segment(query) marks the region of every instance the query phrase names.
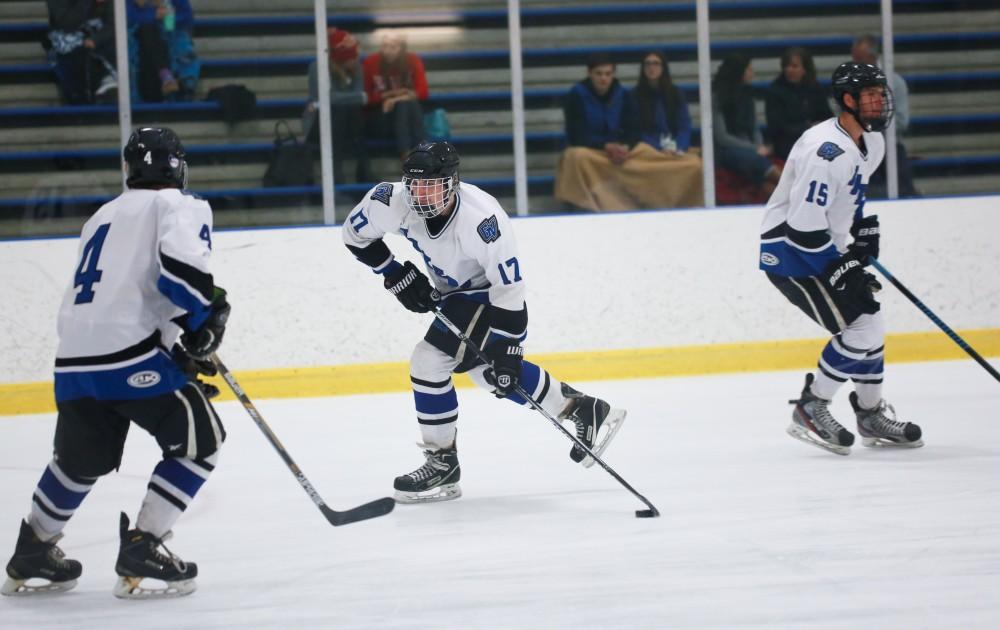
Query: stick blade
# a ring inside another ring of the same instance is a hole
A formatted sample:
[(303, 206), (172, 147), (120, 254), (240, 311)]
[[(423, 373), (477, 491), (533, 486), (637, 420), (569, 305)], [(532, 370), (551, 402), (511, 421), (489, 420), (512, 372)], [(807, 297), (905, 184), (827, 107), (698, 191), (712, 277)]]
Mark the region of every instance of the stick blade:
[(339, 511), (333, 510), (326, 506), (321, 507), (322, 512), (330, 524), (337, 526), (345, 525), (386, 515), (393, 511), (396, 504), (395, 500), (390, 497), (385, 497), (345, 511)]

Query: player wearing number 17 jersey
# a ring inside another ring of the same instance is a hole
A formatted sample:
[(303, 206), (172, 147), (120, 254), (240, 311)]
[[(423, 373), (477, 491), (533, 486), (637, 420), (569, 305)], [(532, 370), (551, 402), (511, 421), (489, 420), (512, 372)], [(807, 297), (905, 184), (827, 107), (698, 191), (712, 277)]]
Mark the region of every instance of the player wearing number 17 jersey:
[[(68, 521), (100, 477), (118, 468), (131, 422), (153, 435), (163, 453), (154, 469), (133, 529), (123, 512), (119, 521), (120, 547), (115, 569), (119, 579), (113, 594), (123, 598), (177, 596), (193, 592), (197, 566), (180, 560), (161, 545), (172, 527), (212, 471), (226, 432), (197, 380), (197, 373), (213, 373), (209, 359), (221, 341), (230, 309), (223, 290), (216, 287), (208, 266), (212, 242), (212, 213), (208, 203), (185, 192), (187, 171), (183, 146), (171, 129), (142, 127), (132, 134), (123, 152), (129, 190), (102, 206), (86, 223), (82, 231), (75, 272), (63, 300), (58, 319), (59, 344), (55, 364), (55, 395), (58, 412), (52, 458), (34, 491), (30, 513), (22, 523), (14, 554), (6, 568), (7, 579), (0, 590), (5, 596), (72, 589), (83, 569), (78, 561), (66, 559), (57, 544)], [(166, 584), (159, 589), (140, 583), (148, 577)], [(183, 346), (172, 347), (179, 335)]]
[(921, 429), (915, 424), (895, 420), (895, 412), (882, 398), (885, 323), (873, 293), (881, 288), (873, 275), (864, 271), (871, 258), (878, 258), (880, 233), (877, 216), (863, 214), (868, 179), (882, 161), (885, 148), (882, 133), (892, 116), (892, 95), (883, 72), (874, 65), (849, 62), (840, 65), (833, 74), (833, 91), (842, 113), (805, 131), (793, 147), (779, 182), (767, 204), (761, 228), (760, 266), (775, 287), (793, 304), (834, 335), (820, 355), (816, 374), (807, 374), (801, 397), (791, 402), (795, 405), (789, 435), (841, 455), (847, 455), (855, 436), (835, 420), (827, 407), (840, 386), (850, 379), (855, 384), (850, 399), (865, 446), (921, 447)]
[[(459, 155), (449, 142), (419, 144), (404, 161), (402, 182), (377, 184), (352, 211), (342, 231), (345, 244), (358, 260), (383, 277), (383, 285), (409, 310), (423, 314), (439, 307), (491, 360), (484, 364), (436, 319), (411, 354), (410, 376), (426, 464), (394, 480), (397, 501), (409, 503), (448, 500), (461, 496), (456, 442), (458, 402), (451, 374), (467, 372), (475, 383), (500, 397), (521, 404), (528, 404), (514, 389), (519, 385), (553, 416), (573, 422), (579, 438), (598, 455), (606, 448), (625, 417), (625, 411), (612, 409), (606, 401), (583, 394), (564, 383), (554, 382), (546, 371), (523, 358), (522, 341), (526, 338), (528, 319), (523, 281), (527, 271), (521, 266), (512, 223), (496, 199), (477, 187), (459, 180)], [(412, 262), (398, 263), (382, 238), (389, 233), (403, 236), (423, 259), (431, 281)], [(594, 461), (574, 445), (570, 458), (588, 467)]]

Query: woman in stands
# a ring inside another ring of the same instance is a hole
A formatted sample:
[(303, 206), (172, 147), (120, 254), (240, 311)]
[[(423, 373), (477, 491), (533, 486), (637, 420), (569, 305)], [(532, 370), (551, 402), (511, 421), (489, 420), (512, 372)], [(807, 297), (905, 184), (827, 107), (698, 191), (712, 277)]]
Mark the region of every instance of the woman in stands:
[(638, 110), (641, 141), (660, 152), (658, 171), (664, 183), (663, 190), (670, 191), (669, 198), (661, 198), (655, 207), (703, 206), (702, 165), (700, 157), (696, 154), (688, 154), (691, 142), (691, 120), (687, 103), (680, 89), (673, 84), (667, 60), (663, 53), (651, 50), (642, 57), (639, 79), (632, 93)]
[(751, 85), (754, 74), (750, 59), (742, 55), (735, 54), (726, 57), (718, 69), (713, 84), (713, 117), (715, 157), (717, 165), (755, 184), (765, 199), (773, 191), (780, 177), (781, 168), (770, 160), (771, 149), (764, 144), (762, 135), (757, 124), (756, 111)]
[(372, 137), (392, 139), (398, 154), (404, 160), (410, 150), (424, 139), (423, 115), (421, 103), (428, 98), (429, 92), (423, 63), (416, 54), (408, 52), (405, 35), (396, 31), (387, 31), (380, 34), (380, 52), (368, 56), (363, 63), (364, 82), (367, 99), (368, 130)]
[(781, 57), (781, 73), (768, 88), (766, 99), (766, 118), (768, 132), (773, 143), (775, 156), (785, 161), (795, 142), (808, 128), (833, 116), (825, 90), (817, 82), (815, 65), (811, 54), (802, 47), (793, 47), (786, 50)]
[(113, 3), (107, 0), (48, 0), (49, 28), (45, 49), (49, 50), (55, 65), (55, 74), (63, 104), (80, 105), (98, 102), (113, 102), (117, 95), (117, 79), (114, 67), (115, 55), (114, 16)]
[[(342, 166), (345, 155), (355, 157), (357, 161), (356, 182), (368, 182), (373, 179), (370, 173), (365, 143), (362, 133), (362, 108), (366, 101), (362, 68), (359, 62), (359, 45), (357, 39), (347, 31), (330, 27), (327, 32), (329, 56), (330, 94), (334, 171), (334, 179), (339, 183), (345, 181)], [(318, 69), (317, 63), (313, 60), (308, 71), (309, 101), (303, 115), (303, 133), (308, 143), (314, 146), (319, 144), (318, 108), (319, 104)]]

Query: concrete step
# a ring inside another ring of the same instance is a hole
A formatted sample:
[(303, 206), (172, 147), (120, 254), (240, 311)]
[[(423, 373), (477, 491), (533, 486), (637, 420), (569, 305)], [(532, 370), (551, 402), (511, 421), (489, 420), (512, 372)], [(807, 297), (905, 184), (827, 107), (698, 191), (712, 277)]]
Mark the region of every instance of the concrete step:
[[(118, 128), (115, 124), (69, 125), (37, 128), (26, 127), (0, 128), (0, 145), (8, 152), (108, 148), (116, 148), (118, 141)], [(221, 121), (174, 122), (170, 124), (188, 145), (266, 143), (272, 141), (274, 126), (278, 119), (269, 117), (238, 123), (231, 128)], [(981, 113), (995, 113), (1000, 97), (999, 91), (962, 92), (911, 95), (911, 116), (959, 115)], [(454, 135), (512, 134), (512, 114), (509, 109), (475, 112), (451, 111), (448, 115)], [(564, 125), (562, 110), (557, 108), (527, 109), (525, 122), (527, 132), (562, 132)], [(948, 136), (935, 135), (921, 142), (951, 146)], [(287, 118), (294, 133), (301, 135), (301, 123), (298, 117)], [(700, 107), (696, 104), (689, 107), (696, 127), (700, 122)], [(763, 102), (758, 102), (758, 119), (764, 121)]]
[[(896, 56), (897, 71), (907, 76), (933, 75), (975, 72), (996, 72), (1000, 67), (1000, 48), (993, 50), (917, 53), (904, 53)], [(305, 98), (309, 92), (306, 73), (298, 75), (271, 75), (264, 66), (257, 76), (214, 77), (202, 80), (199, 86), (199, 99), (214, 87), (230, 83), (244, 84), (262, 99)], [(432, 94), (478, 91), (510, 91), (510, 72), (504, 68), (477, 70), (432, 70), (427, 73)], [(0, 91), (0, 107), (52, 106), (58, 104), (57, 87), (53, 81), (9, 86)], [(523, 76), (526, 89), (568, 89), (572, 83), (584, 77), (586, 72), (582, 58), (578, 66), (558, 66), (525, 68)], [(696, 84), (698, 80), (696, 61), (675, 61), (670, 64), (675, 83)], [(761, 59), (754, 60), (754, 68), (758, 80), (768, 81), (779, 74), (779, 59)], [(632, 87), (638, 78), (639, 58), (635, 63), (618, 65), (617, 76), (624, 85)], [(816, 58), (817, 70), (820, 77), (828, 77), (836, 66), (846, 58), (846, 51), (844, 56), (820, 56)]]
[[(109, 167), (74, 171), (54, 171), (5, 174), (0, 198), (26, 198), (38, 196), (106, 194), (120, 187), (120, 175), (118, 169)], [(956, 134), (948, 137), (945, 143), (934, 137), (914, 137), (906, 140), (910, 156), (924, 159), (957, 155), (969, 156), (995, 155), (1000, 144), (1000, 132), (976, 134)], [(254, 162), (233, 164), (193, 165), (190, 171), (190, 185), (193, 190), (206, 190), (259, 188), (266, 166), (266, 157)], [(462, 160), (462, 176), (466, 180), (504, 178), (514, 178), (514, 155), (507, 152), (490, 155), (466, 154)], [(559, 151), (535, 150), (527, 154), (528, 176), (552, 176), (559, 157)], [(373, 172), (377, 180), (396, 180), (399, 175), (399, 161), (390, 157), (376, 157), (371, 162)], [(354, 183), (354, 161), (348, 158), (343, 166), (348, 180), (340, 183)], [(317, 159), (311, 166), (316, 184), (321, 181), (320, 164)]]

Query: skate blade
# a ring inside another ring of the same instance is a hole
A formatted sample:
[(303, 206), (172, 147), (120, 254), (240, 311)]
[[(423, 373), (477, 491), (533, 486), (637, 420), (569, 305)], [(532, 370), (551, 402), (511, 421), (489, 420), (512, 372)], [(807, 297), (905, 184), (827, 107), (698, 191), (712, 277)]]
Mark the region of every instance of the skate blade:
[(461, 487), (457, 484), (447, 484), (422, 492), (408, 492), (396, 490), (394, 495), (394, 499), (397, 503), (404, 504), (413, 504), (438, 502), (456, 499), (462, 496)]
[[(627, 410), (616, 409), (612, 409), (602, 425), (602, 429), (607, 427), (604, 437), (597, 443), (596, 447), (590, 449), (599, 457), (600, 457), (608, 447), (623, 423), (627, 414)], [(590, 455), (586, 455), (580, 462), (585, 468), (589, 468), (594, 465), (595, 461)]]
[(888, 449), (903, 448), (918, 448), (924, 446), (922, 439), (911, 442), (895, 442), (883, 438), (871, 437), (862, 437), (862, 442), (863, 446), (871, 448), (884, 448)]
[(192, 593), (197, 589), (195, 578), (169, 582), (162, 582), (163, 587), (152, 588), (142, 585), (143, 580), (150, 578), (119, 576), (113, 591), (114, 596), (120, 599), (161, 599), (183, 597)]
[(8, 577), (0, 589), (0, 594), (7, 596), (27, 596), (47, 593), (62, 592), (70, 590), (78, 584), (76, 579), (60, 582), (47, 582), (43, 584), (35, 585), (28, 584), (28, 580), (18, 579)]
[(793, 421), (788, 427), (786, 431), (789, 435), (796, 439), (819, 448), (838, 455), (846, 456), (850, 454), (850, 447), (831, 444), (813, 436), (813, 434)]

